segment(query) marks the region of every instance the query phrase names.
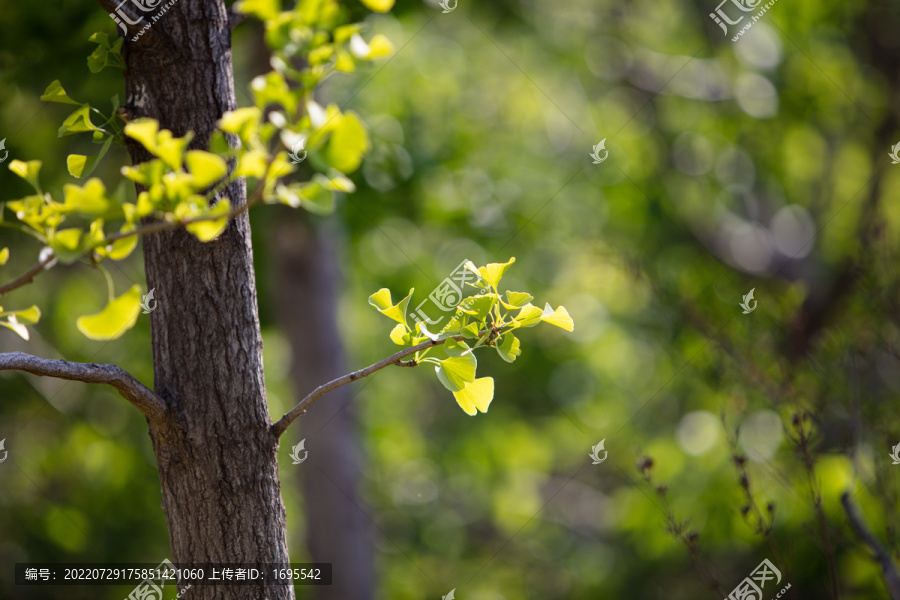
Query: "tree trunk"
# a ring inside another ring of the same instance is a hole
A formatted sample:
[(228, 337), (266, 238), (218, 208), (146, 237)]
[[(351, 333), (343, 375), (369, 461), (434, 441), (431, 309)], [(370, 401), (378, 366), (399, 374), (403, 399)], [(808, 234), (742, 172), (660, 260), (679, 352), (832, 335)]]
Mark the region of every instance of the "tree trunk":
[[(174, 563), (223, 562), (287, 563), (286, 522), (277, 469), (278, 440), (271, 434), (263, 374), (256, 288), (248, 217), (245, 213), (233, 221), (216, 241), (204, 244), (182, 229), (145, 236), (143, 250), (148, 289), (156, 289), (157, 307), (151, 314), (155, 391), (172, 404), (171, 417), (164, 423), (149, 424), (158, 465)], [(135, 117), (152, 117), (178, 137), (194, 130), (193, 148), (204, 148), (222, 112), (236, 108), (228, 20), (222, 0), (182, 1), (173, 5), (136, 43), (127, 38), (123, 50), (127, 106)], [(292, 586), (192, 586), (191, 599), (294, 599)], [(246, 202), (245, 181), (239, 180), (224, 191), (236, 207)], [(141, 146), (130, 141), (129, 150), (135, 164), (151, 158)]]
[[(362, 458), (356, 431), (356, 422), (351, 402), (355, 391), (348, 385), (329, 392), (329, 401), (317, 403), (300, 420), (300, 431), (292, 433), (291, 440), (306, 439), (305, 447), (309, 453), (301, 468), (307, 526), (307, 544), (314, 562), (328, 562), (339, 566), (341, 577), (334, 577), (332, 586), (315, 588), (316, 600), (369, 600), (373, 597), (374, 581), (372, 526), (362, 507), (356, 491), (362, 472)], [(338, 328), (338, 295), (340, 275), (333, 239), (311, 225), (305, 215), (291, 214), (279, 220), (273, 236), (277, 309), (292, 349), (292, 375), (299, 400), (319, 384), (337, 378), (346, 372), (343, 346)]]

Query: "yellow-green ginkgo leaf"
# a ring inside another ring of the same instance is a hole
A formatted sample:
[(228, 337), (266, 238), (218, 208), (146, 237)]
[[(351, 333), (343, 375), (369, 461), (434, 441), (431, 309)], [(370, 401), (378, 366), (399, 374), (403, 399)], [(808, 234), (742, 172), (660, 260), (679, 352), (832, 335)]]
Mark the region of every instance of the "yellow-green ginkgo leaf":
[(512, 333), (506, 333), (503, 337), (501, 343), (496, 346), (497, 352), (503, 360), (510, 363), (514, 362), (519, 355), (521, 355), (520, 342)]
[(380, 312), (386, 316), (408, 327), (406, 319), (406, 313), (407, 307), (414, 291), (414, 288), (410, 290), (409, 294), (402, 300), (395, 305), (392, 302), (390, 290), (384, 288), (371, 295), (368, 299), (369, 304), (376, 308)]
[(43, 95), (40, 97), (40, 101), (49, 102), (65, 103), (69, 104), (78, 105), (82, 104), (69, 97), (59, 80), (54, 80), (45, 90)]
[(78, 260), (83, 254), (81, 243), (82, 239), (82, 231), (76, 227), (57, 231), (49, 237), (49, 244), (59, 261), (64, 264), (70, 264)]
[(241, 0), (235, 4), (234, 7), (235, 12), (253, 15), (263, 21), (268, 21), (276, 18), (279, 13), (280, 2), (276, 0)]
[(218, 181), (227, 174), (228, 169), (226, 161), (219, 156), (208, 152), (197, 150), (191, 150), (186, 153), (185, 160), (187, 167), (194, 179), (193, 183), (199, 189), (203, 189)]
[(21, 323), (17, 319), (15, 315), (10, 315), (6, 321), (0, 320), (0, 325), (9, 328), (15, 332), (26, 341), (30, 339), (30, 335), (28, 329)]
[(231, 214), (231, 205), (229, 199), (223, 198), (218, 201), (217, 204), (199, 216), (206, 217), (210, 217), (219, 216), (220, 218), (209, 220), (205, 220), (186, 225), (186, 229), (197, 237), (202, 242), (208, 242), (218, 237), (225, 229), (229, 221)]
[(361, 0), (362, 4), (370, 10), (381, 13), (384, 13), (388, 11), (394, 6), (396, 0)]
[(93, 315), (87, 315), (79, 317), (76, 322), (77, 327), (87, 338), (95, 340), (108, 340), (117, 339), (135, 324), (140, 313), (141, 289), (137, 284), (122, 295), (108, 303), (102, 311)]
[(494, 381), (490, 376), (485, 378), (480, 378), (469, 384), (462, 390), (454, 393), (454, 397), (461, 408), (468, 414), (472, 416), (476, 415), (478, 410), (486, 414), (494, 395)]
[(474, 381), (477, 365), (476, 357), (470, 353), (463, 356), (452, 356), (441, 361), (435, 368), (438, 378), (447, 389), (453, 392), (458, 392), (463, 390), (466, 386)]
[(505, 293), (506, 301), (501, 300), (504, 307), (509, 310), (520, 308), (531, 301), (534, 297), (530, 294), (522, 292), (516, 292), (507, 290)]
[(11, 162), (9, 166), (10, 171), (27, 181), (36, 191), (40, 192), (38, 177), (42, 162), (38, 160), (33, 160), (25, 162), (16, 159)]
[(490, 285), (496, 288), (500, 280), (507, 270), (515, 261), (515, 257), (513, 257), (506, 263), (491, 263), (483, 267), (479, 268), (479, 273), (484, 280)]
[(68, 183), (64, 187), (64, 203), (62, 209), (64, 213), (78, 212), (93, 215), (103, 215), (110, 209), (110, 202), (106, 195), (106, 189), (102, 181), (98, 178), (90, 178), (83, 187)]
[(149, 118), (139, 118), (127, 124), (124, 129), (125, 134), (141, 143), (148, 151), (155, 154), (156, 148), (156, 137), (159, 129), (159, 125), (157, 121)]
[(410, 345), (412, 337), (407, 327), (403, 324), (397, 324), (390, 334), (390, 339), (396, 344), (402, 346)]
[(518, 327), (532, 327), (540, 323), (544, 312), (539, 308), (534, 306), (529, 303), (522, 307), (518, 313), (513, 318)]
[(558, 307), (554, 312), (549, 303), (547, 303), (541, 317), (541, 321), (549, 323), (570, 332), (574, 330), (574, 322), (566, 310), (563, 306)]
[(9, 258), (10, 252), (8, 247), (4, 247), (0, 252), (0, 266), (5, 265), (7, 262)]

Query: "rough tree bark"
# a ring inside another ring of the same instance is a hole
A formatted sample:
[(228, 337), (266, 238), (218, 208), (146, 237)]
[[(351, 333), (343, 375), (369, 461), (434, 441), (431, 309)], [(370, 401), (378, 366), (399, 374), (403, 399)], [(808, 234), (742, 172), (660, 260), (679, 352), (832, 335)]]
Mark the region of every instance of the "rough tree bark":
[[(164, 422), (149, 422), (158, 465), (174, 563), (223, 562), (287, 563), (286, 522), (277, 469), (278, 440), (271, 430), (263, 374), (255, 276), (247, 212), (233, 220), (216, 242), (202, 243), (182, 229), (149, 235), (142, 241), (148, 289), (155, 289), (158, 306), (151, 314), (155, 392), (171, 405)], [(219, 117), (226, 111), (236, 109), (228, 16), (223, 0), (178, 1), (136, 42), (124, 42), (126, 104), (134, 118), (151, 117), (179, 137), (193, 130), (192, 148), (204, 149)], [(294, 599), (291, 586), (193, 586), (191, 598)], [(236, 208), (246, 202), (245, 182), (239, 179), (224, 192)], [(131, 143), (128, 148), (135, 164), (151, 158), (139, 144)]]
[[(299, 431), (292, 434), (291, 439), (305, 439), (309, 454), (301, 469), (307, 527), (307, 544), (314, 562), (330, 562), (341, 575), (334, 578), (332, 586), (315, 588), (316, 600), (372, 599), (374, 584), (372, 526), (362, 510), (356, 490), (362, 471), (362, 457), (356, 433), (356, 422), (351, 401), (355, 391), (346, 385), (329, 393), (329, 402), (318, 405), (303, 417)], [(278, 313), (292, 349), (291, 371), (299, 401), (318, 384), (334, 379), (345, 373), (344, 351), (338, 327), (338, 296), (340, 272), (336, 259), (337, 243), (310, 224), (304, 214), (280, 215), (271, 238), (275, 268), (274, 284)]]

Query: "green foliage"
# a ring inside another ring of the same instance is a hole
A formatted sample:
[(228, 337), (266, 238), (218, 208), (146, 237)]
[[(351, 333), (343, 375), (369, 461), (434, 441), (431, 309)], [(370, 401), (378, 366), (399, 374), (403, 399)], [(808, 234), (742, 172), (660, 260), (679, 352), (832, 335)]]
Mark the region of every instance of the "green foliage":
[[(388, 56), (394, 51), (388, 39), (378, 34), (367, 43), (362, 36), (363, 24), (345, 24), (345, 12), (332, 0), (300, 0), (293, 10), (283, 11), (275, 0), (244, 0), (235, 4), (236, 9), (264, 21), (274, 70), (251, 81), (255, 104), (224, 114), (207, 150), (187, 150), (194, 134), (176, 137), (152, 119), (142, 118), (122, 124), (117, 95), (111, 98), (112, 112), (107, 115), (90, 105), (73, 99), (58, 80), (51, 82), (41, 97), (42, 101), (77, 106), (57, 130), (59, 138), (88, 132), (100, 148), (94, 155), (70, 154), (66, 161), (68, 171), (74, 178), (89, 178), (115, 142), (124, 145), (126, 136), (139, 143), (153, 158), (145, 162), (121, 169), (122, 174), (140, 187), (136, 202), (127, 202), (121, 193), (109, 195), (101, 179), (88, 179), (83, 186), (65, 184), (62, 203), (41, 189), (38, 179), (41, 161), (11, 161), (10, 170), (27, 181), (38, 193), (10, 201), (5, 205), (17, 218), (10, 225), (28, 233), (52, 250), (57, 262), (67, 265), (81, 261), (96, 267), (106, 259), (122, 261), (132, 253), (142, 232), (141, 221), (149, 218), (172, 227), (183, 227), (204, 243), (217, 239), (242, 207), (236, 207), (221, 192), (241, 176), (257, 181), (248, 205), (260, 202), (300, 207), (320, 216), (334, 211), (336, 194), (351, 193), (357, 189), (348, 176), (357, 170), (371, 146), (366, 126), (356, 113), (342, 111), (334, 104), (321, 108), (313, 99), (314, 89), (335, 72), (352, 72), (360, 64)], [(91, 339), (114, 339), (136, 322), (134, 287), (95, 315), (79, 318), (78, 329)], [(86, 62), (91, 72), (98, 73), (108, 66), (123, 68), (120, 37), (111, 43), (107, 33), (97, 32), (88, 39), (97, 46)], [(287, 153), (300, 147), (311, 156), (309, 163), (316, 171), (305, 181), (286, 181), (297, 169)], [(372, 8), (384, 13), (394, 2), (377, 2)], [(290, 66), (298, 55), (307, 58), (301, 70)], [(241, 143), (236, 148), (228, 142), (226, 133), (236, 135)], [(13, 320), (13, 328), (20, 333), (25, 329)]]
[(369, 296), (369, 303), (385, 316), (399, 323), (390, 333), (390, 338), (395, 344), (406, 347), (414, 347), (430, 341), (428, 346), (414, 353), (413, 364), (434, 363), (437, 377), (443, 386), (453, 393), (459, 406), (469, 415), (486, 412), (493, 398), (494, 384), (492, 377), (476, 378), (477, 362), (474, 352), (481, 347), (493, 347), (504, 361), (512, 363), (521, 355), (520, 341), (512, 332), (520, 328), (532, 327), (543, 321), (572, 332), (575, 324), (562, 305), (553, 310), (548, 303), (543, 311), (529, 303), (533, 296), (528, 293), (507, 291), (501, 296), (499, 286), (502, 277), (515, 261), (514, 257), (505, 263), (491, 263), (479, 268), (469, 261), (465, 266), (478, 277), (475, 282), (466, 284), (479, 290), (478, 295), (461, 299), (448, 323), (437, 333), (428, 332), (424, 321), (418, 321), (414, 327), (409, 326), (406, 313), (415, 289), (398, 303), (393, 304), (390, 291), (384, 288)]

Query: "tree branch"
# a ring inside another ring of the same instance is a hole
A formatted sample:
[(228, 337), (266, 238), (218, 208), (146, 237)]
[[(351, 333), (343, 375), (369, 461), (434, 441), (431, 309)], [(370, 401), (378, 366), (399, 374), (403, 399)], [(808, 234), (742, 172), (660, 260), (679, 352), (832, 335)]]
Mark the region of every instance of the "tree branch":
[(873, 552), (876, 560), (881, 566), (883, 580), (892, 600), (900, 600), (900, 575), (891, 557), (872, 532), (868, 528), (863, 518), (852, 503), (848, 492), (844, 492), (841, 497), (841, 502), (854, 531), (857, 535)]
[(151, 420), (161, 420), (166, 410), (166, 403), (154, 392), (142, 384), (126, 371), (115, 365), (86, 363), (80, 363), (43, 358), (20, 352), (0, 353), (0, 370), (16, 370), (36, 375), (83, 382), (107, 384), (113, 387), (127, 400)]
[[(271, 429), (276, 439), (280, 437), (291, 423), (299, 416), (305, 413), (310, 405), (328, 392), (339, 387), (370, 375), (390, 365), (407, 366), (415, 366), (419, 364), (414, 361), (401, 361), (407, 356), (432, 347), (444, 344), (445, 340), (429, 340), (412, 347), (403, 350), (365, 368), (340, 377), (318, 387), (301, 400), (298, 404), (273, 425)], [(446, 339), (453, 339), (458, 341), (470, 339), (463, 335), (456, 335)], [(491, 332), (492, 336), (501, 328), (495, 327)], [(479, 338), (487, 331), (479, 332)]]
[(20, 277), (4, 285), (0, 286), (0, 296), (4, 295), (22, 286), (32, 282), (36, 275), (46, 268), (47, 265), (57, 257), (50, 251), (45, 258), (34, 265)]

